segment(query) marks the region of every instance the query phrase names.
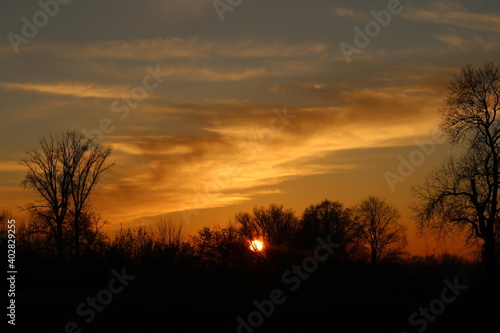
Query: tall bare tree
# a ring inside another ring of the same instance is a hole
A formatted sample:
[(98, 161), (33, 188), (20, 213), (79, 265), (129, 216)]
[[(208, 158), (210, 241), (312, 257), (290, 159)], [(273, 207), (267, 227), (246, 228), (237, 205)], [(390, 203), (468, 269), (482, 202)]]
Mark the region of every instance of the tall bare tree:
[(398, 210), (384, 200), (376, 197), (369, 197), (354, 208), (355, 214), (355, 219), (362, 239), (369, 252), (370, 263), (374, 266), (384, 262), (396, 261), (406, 254), (407, 243), (405, 226), (399, 223), (400, 214)]
[(464, 149), (460, 156), (451, 156), (439, 167), (429, 174), (424, 183), (412, 189), (418, 201), (413, 207), (420, 230), (429, 229), (435, 230), (439, 235), (444, 235), (455, 229), (467, 231), (471, 240), (482, 240), (482, 252), (489, 276), (495, 278), (498, 273), (498, 246), (499, 178), (500, 152), (499, 148), (500, 132), (500, 123), (497, 116), (500, 108), (500, 67), (493, 62), (488, 62), (478, 67), (468, 65), (461, 70), (460, 74), (455, 76), (448, 86), (449, 93), (440, 112), (441, 116), (440, 128), (449, 136), (450, 143)]
[(165, 216), (157, 217), (156, 222), (153, 226), (153, 233), (154, 240), (156, 244), (168, 245), (177, 246), (186, 240), (186, 236), (183, 224), (180, 221), (176, 223), (169, 217)]
[[(72, 243), (72, 254), (74, 259), (78, 260), (80, 253), (80, 247), (82, 222), (89, 211), (88, 199), (93, 189), (98, 182), (101, 174), (113, 165), (105, 163), (112, 151), (109, 146), (105, 147), (95, 140), (86, 138), (82, 133), (73, 131), (64, 133), (59, 136), (50, 135), (50, 137), (40, 139), (40, 149), (31, 149), (26, 152), (27, 156), (21, 163), (28, 169), (23, 183), (26, 188), (34, 189), (38, 197), (37, 202), (28, 204), (26, 208), (40, 221), (46, 226), (55, 243), (58, 258), (62, 264), (65, 260), (67, 243)], [(69, 230), (70, 235), (69, 240), (67, 234)]]

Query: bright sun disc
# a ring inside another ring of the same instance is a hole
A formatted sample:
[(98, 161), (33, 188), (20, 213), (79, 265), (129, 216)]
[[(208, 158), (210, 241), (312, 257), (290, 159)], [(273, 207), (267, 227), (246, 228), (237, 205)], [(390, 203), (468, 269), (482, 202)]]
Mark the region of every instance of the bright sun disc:
[(252, 240), (250, 244), (250, 249), (255, 252), (260, 251), (262, 251), (264, 246), (263, 247), (263, 243), (259, 240)]

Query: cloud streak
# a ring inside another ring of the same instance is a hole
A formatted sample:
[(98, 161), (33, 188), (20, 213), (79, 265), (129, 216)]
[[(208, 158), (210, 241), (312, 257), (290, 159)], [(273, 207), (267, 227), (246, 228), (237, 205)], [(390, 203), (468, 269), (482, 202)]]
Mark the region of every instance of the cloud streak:
[(418, 9), (414, 7), (408, 11), (401, 14), (408, 19), (412, 20), (449, 25), (462, 28), (496, 33), (500, 32), (500, 14), (475, 13), (468, 10), (463, 6), (457, 3), (450, 1), (444, 1), (446, 2), (433, 3), (431, 10), (423, 9)]
[(72, 82), (70, 83), (18, 83), (0, 82), (0, 87), (4, 88), (4, 89), (38, 93), (63, 96), (68, 96), (80, 98), (96, 98), (113, 99), (118, 98), (131, 87), (125, 85), (113, 86), (103, 86), (91, 83)]
[(325, 53), (327, 46), (323, 43), (302, 42), (296, 43), (289, 43), (278, 40), (266, 42), (249, 38), (236, 41), (219, 39), (201, 39), (197, 37), (173, 37), (166, 38), (123, 40), (89, 43), (84, 45), (62, 44), (54, 44), (49, 48), (42, 44), (32, 44), (30, 48), (27, 48), (26, 52), (46, 53), (73, 58), (80, 58), (145, 60), (156, 61), (170, 59), (185, 59), (189, 58), (208, 59), (214, 57), (223, 57), (233, 59), (283, 58), (290, 58), (305, 57)]

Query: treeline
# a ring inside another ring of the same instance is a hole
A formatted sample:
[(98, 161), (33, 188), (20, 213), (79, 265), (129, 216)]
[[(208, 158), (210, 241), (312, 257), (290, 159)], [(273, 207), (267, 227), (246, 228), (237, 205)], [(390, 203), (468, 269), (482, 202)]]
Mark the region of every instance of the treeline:
[[(154, 224), (146, 227), (142, 226), (132, 229), (122, 227), (112, 239), (101, 230), (105, 223), (100, 216), (93, 214), (83, 215), (79, 224), (81, 237), (77, 245), (74, 241), (74, 223), (65, 223), (61, 238), (56, 237), (50, 225), (42, 220), (33, 219), (27, 224), (18, 224), (16, 239), (18, 255), (26, 260), (41, 260), (65, 266), (103, 264), (114, 267), (125, 266), (137, 269), (163, 266), (204, 270), (272, 268), (282, 267), (308, 256), (317, 245), (317, 237), (340, 244), (329, 262), (367, 263), (374, 267), (387, 263), (410, 261), (417, 263), (436, 263), (440, 260), (460, 263), (462, 259), (450, 256), (439, 259), (434, 257), (423, 258), (411, 257), (407, 251), (406, 228), (399, 221), (400, 216), (396, 208), (384, 200), (376, 197), (370, 197), (355, 206), (348, 208), (338, 201), (325, 201), (308, 206), (299, 218), (292, 210), (276, 204), (271, 204), (267, 207), (256, 207), (250, 212), (243, 212), (236, 215), (233, 223), (222, 227), (203, 227), (194, 235), (190, 236), (186, 234), (182, 221), (176, 222), (166, 217), (159, 217)], [(74, 256), (66, 256), (64, 262), (60, 262), (60, 250), (69, 254), (80, 253), (77, 261)], [(260, 252), (250, 246), (255, 239), (263, 243), (263, 248)], [(9, 213), (3, 212), (2, 222), (7, 221)]]

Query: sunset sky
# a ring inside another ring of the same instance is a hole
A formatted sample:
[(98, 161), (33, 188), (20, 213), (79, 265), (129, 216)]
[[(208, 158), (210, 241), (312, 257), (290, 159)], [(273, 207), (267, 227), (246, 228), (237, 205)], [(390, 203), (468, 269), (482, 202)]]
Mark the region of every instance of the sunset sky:
[[(305, 207), (328, 198), (351, 206), (371, 195), (384, 197), (402, 212), (402, 222), (408, 225), (411, 252), (420, 254), (457, 248), (452, 242), (438, 248), (431, 240), (417, 240), (408, 207), (411, 201), (410, 187), (422, 181), (426, 174), (453, 150), (432, 135), (439, 125), (438, 110), (446, 94), (446, 85), (465, 64), (479, 65), (488, 60), (500, 60), (500, 3), (496, 1), (415, 1), (407, 0), (394, 7), (394, 1), (245, 0), (218, 13), (212, 0), (74, 0), (48, 8), (52, 15), (36, 14), (43, 9), (37, 2), (6, 0), (0, 6), (0, 86), (1, 112), (0, 207), (21, 216), (18, 208), (33, 200), (33, 192), (22, 189), (23, 169), (19, 164), (26, 149), (36, 147), (41, 136), (71, 130), (90, 132), (102, 126), (103, 143), (112, 145), (115, 167), (104, 175), (92, 199), (93, 209), (110, 222), (110, 233), (122, 226), (148, 225), (157, 216), (169, 214), (176, 220), (182, 220), (191, 233), (202, 226), (224, 225), (240, 211), (250, 211), (253, 206), (279, 203), (301, 215)], [(397, 175), (401, 160), (411, 157), (426, 156), (403, 181), (389, 185), (385, 172)], [(389, 6), (395, 11), (381, 27), (370, 12), (387, 11)], [(368, 24), (372, 37), (362, 45), (354, 36)], [(436, 142), (436, 150), (422, 156), (418, 142)], [(343, 42), (358, 48), (347, 59), (340, 46)], [(40, 25), (37, 33), (23, 26), (34, 21)]]

